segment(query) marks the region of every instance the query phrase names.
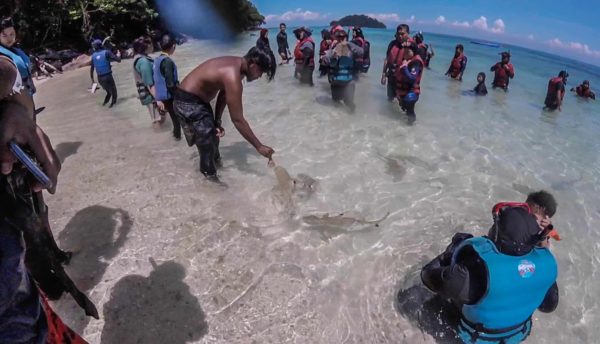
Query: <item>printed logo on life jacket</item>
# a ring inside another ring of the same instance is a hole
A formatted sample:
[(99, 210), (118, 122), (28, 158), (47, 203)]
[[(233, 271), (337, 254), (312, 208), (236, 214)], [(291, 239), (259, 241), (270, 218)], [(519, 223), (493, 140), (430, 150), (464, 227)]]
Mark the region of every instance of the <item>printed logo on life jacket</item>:
[(535, 265), (533, 262), (526, 260), (521, 260), (518, 266), (518, 270), (519, 274), (522, 278), (528, 278), (532, 276), (535, 272)]

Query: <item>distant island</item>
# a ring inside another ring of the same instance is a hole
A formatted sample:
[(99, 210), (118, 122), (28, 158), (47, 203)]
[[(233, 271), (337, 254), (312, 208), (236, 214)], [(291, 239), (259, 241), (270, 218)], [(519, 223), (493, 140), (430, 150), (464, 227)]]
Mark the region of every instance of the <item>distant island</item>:
[(365, 15), (350, 15), (344, 17), (338, 21), (339, 25), (344, 26), (357, 26), (365, 28), (381, 28), (385, 29), (387, 25), (375, 19)]

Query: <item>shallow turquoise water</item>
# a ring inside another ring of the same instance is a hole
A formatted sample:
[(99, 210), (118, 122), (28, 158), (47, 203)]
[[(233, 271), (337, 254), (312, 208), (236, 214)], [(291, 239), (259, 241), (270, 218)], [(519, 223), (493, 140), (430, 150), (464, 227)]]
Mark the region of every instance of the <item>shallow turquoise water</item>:
[[(238, 134), (225, 114), (224, 124), (227, 134), (221, 143), (224, 167), (220, 175), (229, 188), (217, 192), (200, 180), (190, 187), (188, 178), (199, 178), (196, 151), (179, 144), (171, 154), (183, 162), (174, 167), (180, 179), (173, 186), (170, 206), (189, 215), (190, 226), (166, 226), (170, 230), (161, 232), (160, 252), (154, 252), (156, 260), (176, 257), (189, 271), (188, 281), (209, 316), (210, 334), (201, 340), (207, 343), (431, 343), (436, 341), (420, 329), (412, 316), (398, 313), (394, 302), (398, 290), (418, 286), (420, 267), (443, 250), (457, 230), (483, 235), (492, 222), (490, 209), (497, 201), (524, 200), (529, 190), (545, 189), (555, 194), (560, 206), (553, 222), (564, 239), (552, 247), (559, 263), (560, 305), (554, 314), (537, 314), (530, 343), (593, 343), (600, 334), (600, 271), (599, 188), (600, 165), (598, 157), (600, 103), (579, 100), (567, 94), (562, 113), (548, 113), (541, 111), (548, 79), (566, 66), (571, 75), (569, 87), (586, 78), (600, 87), (599, 68), (511, 46), (516, 75), (509, 93), (491, 90), (487, 97), (464, 96), (462, 92), (473, 88), (477, 72), (486, 71), (498, 60), (498, 49), (470, 44), (468, 39), (426, 34), (426, 41), (434, 44), (436, 53), (431, 70), (425, 71), (415, 126), (407, 127), (397, 105), (387, 104), (384, 87), (379, 84), (381, 65), (391, 31), (366, 30), (367, 37), (372, 43), (372, 71), (357, 84), (357, 110), (354, 115), (331, 103), (328, 81), (317, 78), (313, 88), (300, 86), (293, 77), (293, 65), (279, 67), (274, 82), (259, 80), (244, 85), (244, 113), (259, 139), (276, 150), (275, 160), (293, 175), (305, 173), (319, 181), (315, 194), (287, 198), (273, 191), (276, 180), (263, 159)], [(243, 55), (257, 38), (249, 35), (232, 46), (196, 41), (178, 47), (174, 57), (182, 76), (208, 58), (223, 55)], [(334, 231), (304, 224), (301, 218), (309, 214), (353, 212), (369, 220), (391, 213), (379, 228), (356, 232)], [(125, 96), (118, 109), (135, 130), (150, 130), (146, 112), (135, 98), (130, 64), (115, 66), (117, 85)], [(444, 77), (455, 43), (464, 43), (469, 62), (462, 84)], [(181, 236), (186, 242), (199, 243), (202, 249), (186, 250), (171, 242)], [(230, 271), (215, 263), (217, 255)], [(204, 240), (216, 235), (215, 244)], [(243, 234), (229, 236), (235, 228)], [(222, 282), (222, 288), (210, 288)]]

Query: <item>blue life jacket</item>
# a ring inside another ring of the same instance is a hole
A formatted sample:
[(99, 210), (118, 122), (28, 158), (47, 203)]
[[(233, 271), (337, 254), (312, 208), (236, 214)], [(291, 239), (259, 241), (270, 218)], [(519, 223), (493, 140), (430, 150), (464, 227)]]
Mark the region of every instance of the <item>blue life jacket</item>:
[(29, 68), (30, 64), (30, 60), (28, 56), (19, 48), (15, 48), (9, 49), (1, 45), (0, 46), (0, 53), (10, 58), (16, 65), (23, 80), (29, 78), (31, 74)]
[[(161, 101), (172, 99), (172, 95), (168, 90), (165, 77), (162, 73), (160, 68), (161, 64), (165, 59), (169, 58), (168, 55), (162, 54), (154, 60), (153, 68), (153, 72), (156, 100)], [(174, 79), (177, 83), (178, 79), (178, 75), (176, 65), (174, 71)]]
[(354, 60), (352, 57), (345, 56), (337, 57), (337, 61), (333, 65), (331, 69), (331, 73), (329, 79), (332, 84), (345, 84), (353, 80)]
[(111, 65), (106, 50), (102, 49), (93, 53), (92, 58), (92, 62), (96, 70), (98, 77), (110, 74), (112, 73)]
[(461, 249), (469, 245), (475, 250), (485, 264), (488, 272), (487, 281), (487, 289), (483, 297), (475, 304), (470, 305), (464, 304), (461, 309), (462, 317), (458, 330), (458, 334), (465, 343), (519, 343), (527, 337), (531, 329), (531, 316), (542, 303), (548, 290), (555, 283), (557, 276), (557, 265), (555, 259), (548, 249), (542, 248), (535, 248), (529, 253), (523, 256), (511, 256), (500, 253), (492, 241), (484, 237), (479, 237), (466, 240), (459, 245), (453, 254), (452, 261), (453, 265)]

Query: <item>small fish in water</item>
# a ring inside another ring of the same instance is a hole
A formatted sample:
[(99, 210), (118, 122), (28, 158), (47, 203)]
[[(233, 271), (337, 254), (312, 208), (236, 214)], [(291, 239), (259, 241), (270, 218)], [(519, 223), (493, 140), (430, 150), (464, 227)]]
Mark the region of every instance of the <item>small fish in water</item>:
[(277, 185), (273, 188), (274, 194), (274, 199), (278, 206), (290, 214), (294, 213), (295, 204), (295, 200), (310, 196), (315, 190), (317, 181), (307, 175), (300, 174), (297, 178), (292, 178), (285, 168), (281, 166), (275, 166), (273, 170), (277, 180)]
[(385, 161), (386, 169), (386, 173), (392, 176), (394, 181), (398, 181), (402, 180), (405, 176), (407, 172), (406, 168), (397, 160), (392, 158), (384, 157), (381, 158)]
[(309, 225), (315, 226), (338, 227), (349, 227), (356, 224), (363, 225), (373, 225), (378, 228), (380, 223), (385, 220), (389, 217), (390, 213), (388, 212), (385, 216), (378, 220), (370, 221), (365, 220), (348, 216), (344, 216), (344, 213), (340, 213), (339, 215), (330, 217), (328, 213), (320, 216), (314, 215), (310, 215), (302, 217), (303, 222)]
[(274, 172), (278, 182), (277, 187), (281, 190), (291, 193), (297, 190), (300, 190), (312, 192), (316, 187), (317, 181), (309, 176), (304, 174), (300, 174), (295, 178), (291, 177), (285, 168), (278, 166), (274, 166)]
[(435, 165), (425, 161), (419, 158), (414, 156), (404, 155), (393, 156), (396, 158), (401, 161), (410, 163), (418, 167), (419, 167), (432, 171), (436, 170), (437, 168)]

